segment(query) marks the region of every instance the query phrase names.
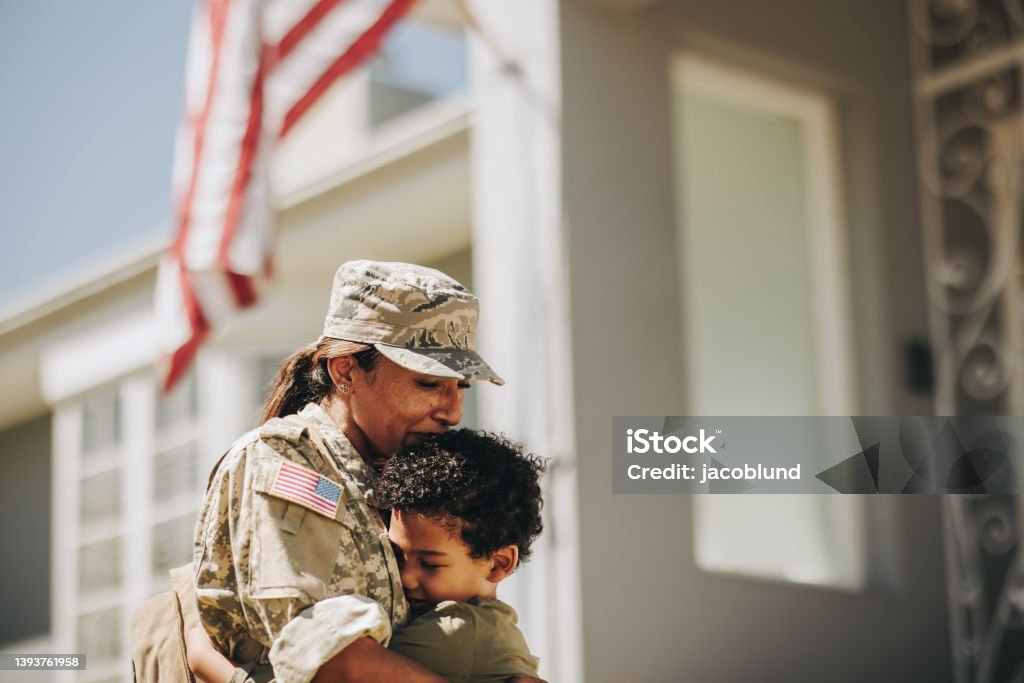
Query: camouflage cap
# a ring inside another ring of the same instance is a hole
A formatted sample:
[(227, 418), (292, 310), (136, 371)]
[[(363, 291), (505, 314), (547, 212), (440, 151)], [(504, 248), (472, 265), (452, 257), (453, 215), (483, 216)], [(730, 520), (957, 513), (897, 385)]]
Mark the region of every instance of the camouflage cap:
[(478, 311), (478, 299), (458, 282), (437, 270), (405, 263), (361, 260), (344, 263), (336, 273), (323, 332), (324, 337), (372, 344), (381, 354), (402, 367), (431, 376), (465, 379), (486, 379), (498, 385), (505, 383), (474, 350)]

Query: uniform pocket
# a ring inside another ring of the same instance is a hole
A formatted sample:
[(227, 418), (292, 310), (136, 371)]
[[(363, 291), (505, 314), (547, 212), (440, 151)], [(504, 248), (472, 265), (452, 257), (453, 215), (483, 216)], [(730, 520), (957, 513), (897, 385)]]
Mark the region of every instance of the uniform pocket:
[(253, 528), (252, 550), (250, 556), (252, 584), (252, 597), (268, 599), (308, 597), (315, 601), (325, 598), (335, 567), (343, 536), (349, 533), (341, 522), (267, 494), (257, 493), (254, 497), (254, 511), (256, 518)]

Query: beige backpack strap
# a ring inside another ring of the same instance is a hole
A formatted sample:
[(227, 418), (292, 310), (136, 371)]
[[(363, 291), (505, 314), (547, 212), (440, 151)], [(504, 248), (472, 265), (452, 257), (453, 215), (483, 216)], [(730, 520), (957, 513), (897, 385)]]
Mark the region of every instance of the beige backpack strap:
[(193, 576), (193, 562), (169, 571), (173, 590), (177, 594), (180, 605), (180, 609), (184, 625), (184, 632), (187, 633), (192, 627), (201, 625)]
[[(185, 646), (186, 621), (182, 604), (176, 591), (167, 591), (151, 597), (136, 609), (131, 618), (131, 647), (133, 680), (142, 683), (196, 683), (196, 679), (188, 667)], [(192, 590), (192, 601), (186, 603), (190, 608), (198, 624), (198, 612)]]

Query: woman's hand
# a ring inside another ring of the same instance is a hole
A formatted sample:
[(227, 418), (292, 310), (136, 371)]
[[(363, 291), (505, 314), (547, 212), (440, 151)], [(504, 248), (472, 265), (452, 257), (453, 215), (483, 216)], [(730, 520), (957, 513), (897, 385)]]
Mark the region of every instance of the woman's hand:
[(185, 634), (186, 646), (186, 656), (188, 665), (197, 678), (207, 683), (226, 683), (231, 677), (236, 667), (232, 662), (221, 654), (214, 646), (203, 626), (195, 626)]

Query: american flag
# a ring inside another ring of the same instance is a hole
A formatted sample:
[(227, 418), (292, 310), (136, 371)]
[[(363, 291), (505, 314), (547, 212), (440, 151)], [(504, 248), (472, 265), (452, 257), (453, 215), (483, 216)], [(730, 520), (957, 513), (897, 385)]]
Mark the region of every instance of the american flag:
[(270, 492), (272, 495), (289, 500), (333, 518), (336, 514), (341, 497), (341, 490), (338, 484), (303, 467), (286, 462), (281, 465)]
[(270, 276), (276, 224), (269, 183), (268, 162), (277, 141), (288, 133), (331, 84), (363, 63), (378, 47), (389, 30), (410, 8), (416, 0), (200, 0), (193, 17), (186, 70), (185, 107), (176, 145), (174, 176), (175, 241), (161, 260), (157, 278), (156, 301), (164, 390), (169, 390), (184, 373), (205, 337), (239, 311), (256, 303), (261, 285)]

